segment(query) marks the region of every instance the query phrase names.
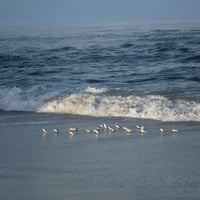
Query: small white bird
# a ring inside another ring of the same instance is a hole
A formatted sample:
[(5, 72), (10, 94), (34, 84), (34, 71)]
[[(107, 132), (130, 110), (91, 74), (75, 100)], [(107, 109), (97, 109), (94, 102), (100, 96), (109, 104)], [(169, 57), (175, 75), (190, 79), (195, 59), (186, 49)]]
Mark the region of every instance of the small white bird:
[(91, 133), (91, 130), (87, 128), (86, 131), (87, 133)]
[(140, 134), (142, 135), (146, 133), (148, 131), (143, 130), (140, 130)]
[(133, 130), (128, 128), (127, 127), (126, 132), (131, 133), (132, 131)]
[(58, 135), (59, 134), (59, 130), (56, 128), (53, 129), (54, 134)]
[(78, 128), (72, 127), (74, 128), (69, 128), (69, 131), (77, 132), (78, 130)]
[(136, 128), (138, 129), (142, 128), (138, 125), (136, 125)]
[(42, 129), (42, 134), (45, 135), (48, 133), (47, 129), (43, 128)]
[(132, 131), (133, 130), (129, 128), (124, 126), (125, 127), (121, 127), (128, 133), (131, 133)]
[(172, 129), (171, 131), (174, 133), (178, 133), (180, 131), (177, 129)]
[(70, 136), (74, 136), (75, 134), (78, 130), (78, 128), (76, 128), (72, 127), (74, 128), (69, 128), (69, 131), (68, 132)]
[(108, 125), (108, 130), (111, 132), (115, 132), (115, 129), (109, 126)]
[(72, 131), (70, 131), (68, 132), (70, 136), (74, 136), (75, 133)]
[(146, 131), (144, 126), (141, 126), (139, 131), (141, 132), (139, 133), (146, 133), (148, 131)]
[(105, 127), (103, 126), (105, 125), (101, 124), (100, 123), (99, 128), (103, 129)]
[(108, 126), (104, 123), (103, 124), (104, 129), (107, 129)]
[(116, 124), (115, 123), (115, 127), (118, 129), (120, 129), (120, 125)]
[(100, 133), (100, 131), (96, 129), (94, 129), (93, 132), (97, 135), (101, 134)]
[(160, 134), (163, 134), (165, 131), (163, 128), (160, 128)]

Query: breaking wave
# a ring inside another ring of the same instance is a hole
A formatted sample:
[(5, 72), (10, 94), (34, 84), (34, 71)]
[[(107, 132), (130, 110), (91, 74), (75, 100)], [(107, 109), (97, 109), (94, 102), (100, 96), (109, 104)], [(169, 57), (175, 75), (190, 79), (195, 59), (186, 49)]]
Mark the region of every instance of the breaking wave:
[(88, 87), (84, 91), (71, 94), (60, 95), (59, 92), (53, 92), (36, 94), (36, 91), (40, 91), (40, 88), (34, 88), (24, 91), (18, 88), (4, 89), (0, 89), (0, 109), (6, 111), (28, 111), (52, 113), (62, 113), (93, 116), (98, 117), (122, 117), (145, 118), (166, 121), (200, 121), (200, 104), (194, 101), (180, 100), (170, 100), (162, 96), (156, 95), (139, 96), (133, 95), (126, 96), (114, 95), (109, 95), (109, 89)]
[(182, 100), (171, 101), (161, 96), (144, 96), (146, 97), (132, 96), (123, 97), (121, 96), (101, 96), (84, 93), (82, 94), (73, 94), (61, 99), (57, 99), (53, 101), (47, 103), (41, 106), (38, 111), (41, 112), (64, 113), (95, 116), (95, 117), (102, 116), (130, 117), (139, 118), (146, 118), (159, 120), (166, 121), (200, 121), (200, 116), (199, 118), (200, 110), (200, 105), (194, 102), (189, 102)]

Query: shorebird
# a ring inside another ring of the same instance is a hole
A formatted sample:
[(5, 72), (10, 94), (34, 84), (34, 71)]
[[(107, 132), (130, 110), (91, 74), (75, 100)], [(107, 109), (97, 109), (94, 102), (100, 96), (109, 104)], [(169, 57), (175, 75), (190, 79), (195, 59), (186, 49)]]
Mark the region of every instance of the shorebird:
[(70, 131), (68, 132), (70, 136), (74, 136), (75, 133), (72, 131)]
[(69, 133), (68, 131), (69, 135), (74, 135), (78, 130), (78, 128), (76, 128), (72, 127), (74, 128), (69, 128)]
[(115, 123), (115, 127), (118, 129), (120, 129), (120, 125), (116, 124)]
[(91, 130), (87, 128), (86, 131), (87, 133), (91, 133)]
[(140, 130), (140, 135), (145, 135), (146, 131), (144, 130)]
[(132, 131), (133, 130), (124, 126), (122, 128), (126, 131), (124, 132), (131, 133)]
[(48, 133), (47, 129), (43, 128), (42, 129), (42, 134), (45, 135)]
[(135, 126), (137, 127), (135, 128), (140, 129), (140, 126), (138, 125)]
[(99, 133), (101, 132), (97, 129), (94, 129), (93, 132), (97, 135), (101, 134)]
[(180, 131), (177, 129), (172, 129), (172, 131), (171, 129), (172, 133), (178, 133)]
[(104, 129), (107, 129), (108, 126), (104, 123), (103, 124)]
[(104, 128), (104, 125), (102, 124), (101, 123), (98, 127), (102, 129)]
[(54, 128), (53, 131), (55, 135), (58, 135), (59, 134), (59, 130), (56, 128)]
[(148, 132), (146, 131), (144, 126), (140, 126), (140, 131), (139, 129), (140, 133), (143, 133), (141, 134)]
[(160, 134), (163, 134), (165, 131), (163, 128), (160, 128)]
[(109, 126), (108, 125), (108, 130), (111, 132), (115, 132), (115, 129)]
[(78, 128), (76, 128), (72, 127), (74, 128), (69, 128), (70, 131), (77, 132), (78, 130)]

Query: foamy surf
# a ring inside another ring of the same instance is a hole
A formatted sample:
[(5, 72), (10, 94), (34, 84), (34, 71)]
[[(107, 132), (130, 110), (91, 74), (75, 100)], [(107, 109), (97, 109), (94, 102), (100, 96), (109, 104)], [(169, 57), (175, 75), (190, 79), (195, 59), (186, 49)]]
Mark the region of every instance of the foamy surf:
[(192, 101), (178, 100), (170, 100), (162, 96), (150, 95), (140, 97), (132, 95), (124, 97), (122, 96), (111, 96), (101, 95), (97, 92), (92, 94), (86, 89), (83, 93), (72, 94), (65, 97), (48, 102), (42, 105), (38, 110), (38, 112), (63, 113), (94, 116), (97, 117), (122, 117), (145, 118), (158, 120), (165, 121), (200, 121), (200, 104)]
[(85, 90), (85, 92), (90, 93), (96, 94), (103, 93), (109, 90), (106, 88), (99, 88), (91, 87), (87, 87)]
[(131, 95), (127, 96), (113, 95), (109, 94), (109, 89), (105, 88), (99, 88), (89, 87), (82, 91), (71, 94), (62, 95), (57, 92), (38, 93), (39, 88), (34, 88), (24, 91), (18, 88), (5, 88), (0, 91), (0, 109), (6, 111), (29, 111), (51, 113), (62, 113), (78, 115), (85, 115), (99, 117), (125, 117), (142, 118), (159, 120), (164, 121), (200, 121), (200, 104), (194, 101), (180, 100), (171, 100), (165, 97), (157, 95), (151, 95), (141, 96)]

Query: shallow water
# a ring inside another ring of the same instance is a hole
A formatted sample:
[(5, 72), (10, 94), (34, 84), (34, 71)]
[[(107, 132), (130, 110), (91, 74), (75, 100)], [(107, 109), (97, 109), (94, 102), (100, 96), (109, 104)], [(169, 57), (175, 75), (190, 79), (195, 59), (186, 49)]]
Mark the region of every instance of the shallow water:
[[(1, 119), (0, 124), (1, 131), (0, 136), (0, 198), (5, 200), (20, 199), (81, 199), (147, 199), (196, 199), (200, 198), (200, 179), (199, 160), (200, 148), (199, 144), (200, 134), (199, 129), (200, 125), (199, 122), (165, 122), (127, 118), (98, 118), (69, 115), (58, 115), (23, 113), (15, 113), (15, 117), (6, 113), (7, 123)], [(111, 126), (117, 123), (133, 129), (133, 133), (127, 134), (121, 129), (113, 133), (102, 131), (98, 137), (93, 134), (86, 134), (85, 128), (94, 128), (104, 122)], [(69, 127), (79, 127), (78, 133), (71, 138), (68, 134)], [(137, 124), (146, 126), (147, 133), (142, 136), (136, 127)], [(56, 127), (61, 131), (59, 135), (54, 135), (52, 129)], [(45, 136), (42, 135), (41, 128), (46, 128), (49, 133)], [(162, 136), (159, 131), (160, 126), (166, 130)], [(173, 127), (180, 131), (174, 135), (171, 131)], [(16, 121), (16, 124), (8, 122)]]

